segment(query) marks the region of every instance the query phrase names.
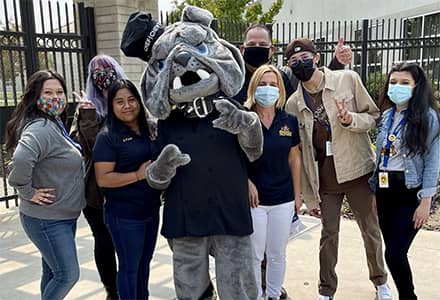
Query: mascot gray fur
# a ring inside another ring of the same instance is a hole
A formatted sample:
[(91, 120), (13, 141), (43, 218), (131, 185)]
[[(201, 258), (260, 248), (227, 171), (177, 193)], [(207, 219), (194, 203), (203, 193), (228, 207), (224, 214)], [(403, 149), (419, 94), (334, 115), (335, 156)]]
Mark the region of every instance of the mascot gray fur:
[(182, 21), (168, 26), (158, 35), (158, 25), (149, 16), (141, 21), (146, 23), (140, 47), (135, 41), (136, 25), (143, 13), (132, 14), (125, 30), (121, 47), (126, 54), (149, 60), (141, 82), (142, 95), (145, 106), (158, 120), (156, 145), (157, 159), (147, 167), (146, 178), (151, 187), (164, 190), (163, 224), (161, 232), (171, 243), (173, 251), (174, 283), (178, 299), (203, 299), (204, 292), (210, 284), (209, 271), (209, 253), (215, 257), (217, 287), (220, 298), (226, 300), (257, 299), (257, 289), (251, 260), (252, 252), (250, 237), (252, 226), (248, 196), (247, 163), (255, 160), (261, 155), (263, 142), (261, 124), (256, 114), (245, 110), (222, 95), (233, 96), (240, 90), (244, 80), (245, 71), (242, 57), (237, 48), (222, 39), (209, 27), (213, 17), (210, 12), (196, 7), (188, 6), (183, 10)]

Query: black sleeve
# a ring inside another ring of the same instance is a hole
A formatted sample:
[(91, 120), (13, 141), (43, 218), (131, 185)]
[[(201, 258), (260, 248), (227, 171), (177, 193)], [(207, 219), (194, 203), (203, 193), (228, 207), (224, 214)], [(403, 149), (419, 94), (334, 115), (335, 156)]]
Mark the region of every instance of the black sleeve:
[(289, 115), (289, 119), (291, 120), (292, 130), (292, 147), (293, 147), (297, 146), (300, 142), (300, 138), (299, 131), (298, 121), (296, 117), (292, 115)]
[(296, 91), (298, 84), (298, 80), (295, 75), (294, 76), (292, 72), (291, 79), (285, 72), (281, 71), (280, 72), (281, 74), (283, 79), (284, 87), (285, 85), (286, 100)]
[(164, 147), (165, 147), (167, 143), (166, 140), (167, 133), (166, 131), (166, 127), (163, 120), (158, 120), (157, 125), (157, 136), (155, 140), (153, 141), (152, 146), (152, 160), (156, 160), (159, 155)]
[(344, 69), (345, 65), (341, 63), (337, 60), (336, 56), (334, 56), (330, 63), (328, 67), (331, 70), (340, 70)]

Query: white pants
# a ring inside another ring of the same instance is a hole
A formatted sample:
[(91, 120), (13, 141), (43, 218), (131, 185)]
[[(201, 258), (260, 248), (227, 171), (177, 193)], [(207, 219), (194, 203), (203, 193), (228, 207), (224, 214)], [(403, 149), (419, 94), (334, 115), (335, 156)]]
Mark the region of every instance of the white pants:
[(263, 293), (261, 285), (261, 263), (264, 257), (265, 252), (267, 259), (266, 270), (266, 297), (272, 297), (278, 299), (281, 293), (281, 288), (284, 280), (286, 265), (286, 248), (288, 240), (290, 227), (294, 211), (294, 201), (273, 206), (260, 206), (251, 209), (254, 231), (251, 237), (253, 248), (253, 262), (258, 290), (258, 299), (261, 299)]

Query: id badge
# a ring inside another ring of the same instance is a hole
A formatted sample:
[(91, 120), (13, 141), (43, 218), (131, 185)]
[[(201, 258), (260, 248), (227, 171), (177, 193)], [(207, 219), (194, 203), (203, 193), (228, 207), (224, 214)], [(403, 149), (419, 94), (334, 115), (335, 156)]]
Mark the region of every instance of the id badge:
[(331, 141), (326, 141), (326, 156), (333, 156), (333, 152), (332, 143)]
[(388, 172), (379, 172), (378, 176), (379, 180), (379, 187), (382, 188), (389, 188), (389, 183)]

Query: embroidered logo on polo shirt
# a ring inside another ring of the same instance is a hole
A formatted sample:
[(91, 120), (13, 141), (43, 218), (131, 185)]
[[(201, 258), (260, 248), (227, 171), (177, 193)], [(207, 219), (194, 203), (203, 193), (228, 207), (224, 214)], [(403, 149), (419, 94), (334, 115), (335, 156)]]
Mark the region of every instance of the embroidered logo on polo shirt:
[(292, 132), (288, 126), (289, 125), (283, 125), (279, 131), (279, 136), (285, 136), (290, 137), (292, 136)]
[(133, 137), (125, 137), (127, 138), (123, 138), (122, 141), (123, 142), (125, 143), (126, 142), (134, 140), (133, 139)]

